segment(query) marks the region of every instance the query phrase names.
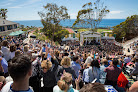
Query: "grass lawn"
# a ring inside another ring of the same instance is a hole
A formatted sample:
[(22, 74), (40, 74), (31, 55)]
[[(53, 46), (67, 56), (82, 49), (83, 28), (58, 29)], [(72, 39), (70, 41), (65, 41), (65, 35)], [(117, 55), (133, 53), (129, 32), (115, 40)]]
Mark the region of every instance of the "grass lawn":
[[(107, 31), (111, 31), (113, 30), (105, 29), (98, 29), (97, 32)], [(88, 31), (90, 30), (88, 29), (77, 29), (79, 32)]]
[(88, 31), (90, 29), (77, 29), (79, 32)]
[(107, 31), (111, 31), (113, 30), (105, 29), (98, 29), (97, 32)]

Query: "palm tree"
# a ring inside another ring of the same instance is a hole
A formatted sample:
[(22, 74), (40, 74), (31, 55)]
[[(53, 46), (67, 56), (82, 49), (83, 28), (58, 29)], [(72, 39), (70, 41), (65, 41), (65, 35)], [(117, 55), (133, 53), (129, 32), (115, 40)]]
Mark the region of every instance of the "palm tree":
[(2, 18), (6, 19), (7, 18), (6, 13), (9, 11), (6, 9), (1, 8), (0, 10), (0, 14)]

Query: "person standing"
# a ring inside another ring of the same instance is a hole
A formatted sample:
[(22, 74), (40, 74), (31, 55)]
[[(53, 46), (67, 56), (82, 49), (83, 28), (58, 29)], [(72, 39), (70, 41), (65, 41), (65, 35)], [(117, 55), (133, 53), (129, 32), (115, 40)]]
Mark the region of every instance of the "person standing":
[(9, 45), (8, 41), (4, 40), (2, 43), (2, 48), (1, 49), (3, 53), (5, 60), (8, 61), (11, 59), (10, 51), (8, 47), (8, 43)]
[(107, 72), (105, 83), (105, 85), (113, 85), (111, 86), (116, 87), (117, 83), (118, 76), (119, 76), (122, 71), (122, 69), (117, 67), (118, 63), (119, 63), (118, 59), (114, 58), (112, 62), (113, 64), (107, 67), (107, 69), (106, 67), (104, 71)]
[(8, 68), (10, 76), (12, 77), (13, 81), (9, 82), (2, 88), (1, 92), (19, 92), (23, 91), (24, 92), (34, 92), (33, 89), (32, 90), (30, 86), (29, 88), (29, 78), (31, 77), (32, 73), (32, 65), (30, 59), (29, 60), (28, 56), (22, 55), (21, 56), (13, 58), (9, 64)]
[(1, 68), (1, 73), (4, 73), (2, 75), (8, 76), (8, 65), (7, 61), (3, 58), (2, 57), (2, 51), (0, 49), (0, 61), (1, 65), (0, 63), (2, 70)]
[[(44, 88), (43, 87), (43, 92), (52, 92), (53, 88), (56, 84), (57, 83), (55, 75), (56, 71), (58, 67), (58, 62), (53, 54), (53, 53), (50, 54), (52, 55), (51, 62), (47, 57), (47, 60), (42, 61), (41, 66), (43, 70), (42, 69), (43, 73), (42, 71), (43, 80)], [(55, 65), (54, 66), (54, 67), (51, 66)]]
[(78, 56), (74, 56), (73, 58), (73, 62), (72, 60), (71, 65), (74, 70), (77, 77), (79, 76), (79, 72), (81, 68), (80, 63), (79, 65), (79, 60)]

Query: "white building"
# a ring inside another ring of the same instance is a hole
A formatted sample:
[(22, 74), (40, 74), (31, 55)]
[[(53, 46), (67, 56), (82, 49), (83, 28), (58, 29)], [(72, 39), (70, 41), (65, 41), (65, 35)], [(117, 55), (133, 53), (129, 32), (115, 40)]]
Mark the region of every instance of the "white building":
[(17, 29), (19, 25), (18, 23), (6, 20), (2, 18), (0, 18), (0, 35), (6, 35), (12, 32), (13, 31), (17, 31)]
[(100, 42), (101, 40), (101, 34), (96, 32), (88, 31), (84, 31), (86, 32), (81, 32), (80, 35), (80, 45), (83, 45), (84, 41), (87, 41), (85, 42), (89, 41), (96, 40), (96, 42)]

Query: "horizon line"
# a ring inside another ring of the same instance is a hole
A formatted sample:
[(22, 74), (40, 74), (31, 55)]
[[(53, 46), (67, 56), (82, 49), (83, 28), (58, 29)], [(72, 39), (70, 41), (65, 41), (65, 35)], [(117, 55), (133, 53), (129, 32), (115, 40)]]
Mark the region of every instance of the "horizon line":
[[(35, 21), (35, 20), (9, 20), (9, 21)], [(113, 19), (126, 19), (126, 18), (113, 18)], [(74, 20), (74, 19), (65, 19), (65, 20)], [(107, 18), (107, 19), (112, 19), (112, 18)], [(36, 20), (38, 20), (37, 18)], [(40, 20), (41, 20), (41, 19)], [(76, 19), (75, 19), (76, 20)]]

